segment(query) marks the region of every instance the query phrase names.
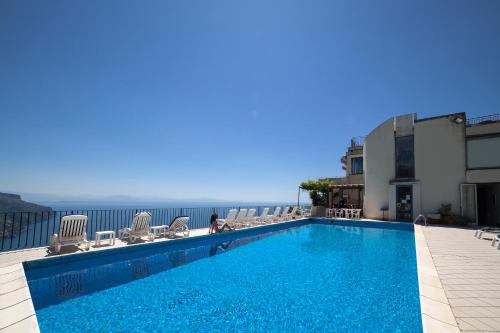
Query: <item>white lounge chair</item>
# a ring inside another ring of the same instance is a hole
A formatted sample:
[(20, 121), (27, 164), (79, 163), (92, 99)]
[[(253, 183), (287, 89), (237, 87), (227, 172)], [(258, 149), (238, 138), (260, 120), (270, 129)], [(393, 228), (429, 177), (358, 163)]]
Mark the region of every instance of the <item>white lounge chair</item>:
[[(500, 228), (492, 227), (483, 227), (483, 228), (476, 230), (476, 231), (474, 236), (479, 239), (481, 239), (483, 234), (485, 233), (494, 234), (494, 235), (500, 233)], [(494, 236), (493, 238), (495, 238)]]
[(500, 234), (497, 234), (494, 238), (493, 236), (492, 244), (490, 245), (495, 246), (496, 240), (497, 242), (498, 240), (499, 244), (497, 248), (499, 250), (500, 250)]
[(173, 219), (169, 226), (167, 226), (168, 230), (168, 234), (173, 237), (178, 233), (182, 233), (184, 237), (188, 237), (190, 232), (188, 226), (188, 224), (190, 217), (186, 216), (178, 216)]
[(288, 212), (290, 207), (288, 206), (286, 206), (278, 219), (278, 221), (285, 221), (287, 217)]
[(297, 211), (297, 207), (293, 207), (291, 212), (289, 209), (285, 210), (286, 213), (283, 213), (282, 216), (282, 221), (287, 221), (292, 220), (293, 216), (295, 215)]
[(288, 215), (289, 220), (291, 220), (295, 218), (298, 210), (298, 207), (296, 206), (295, 205), (292, 209), (292, 210)]
[(59, 253), (62, 247), (62, 246), (75, 245), (79, 245), (83, 243), (86, 245), (86, 250), (90, 249), (90, 243), (87, 239), (86, 229), (87, 223), (87, 216), (83, 215), (68, 215), (61, 218), (59, 233), (52, 236), (50, 240), (49, 245), (54, 248), (55, 253)]
[(276, 207), (272, 215), (269, 215), (267, 221), (270, 222), (274, 222), (279, 220), (281, 215), (280, 216), (281, 211), (281, 207)]
[(238, 213), (234, 222), (235, 226), (246, 226), (246, 218), (248, 210), (247, 208), (242, 208)]
[(249, 209), (245, 218), (246, 224), (246, 226), (250, 226), (255, 223), (256, 217), (255, 218), (256, 210), (257, 209), (251, 208), (253, 209)]
[(233, 227), (235, 222), (238, 211), (237, 209), (230, 209), (225, 219), (217, 219), (217, 222), (219, 226), (225, 224), (226, 224), (229, 226)]
[(135, 214), (132, 222), (132, 226), (129, 228), (123, 228), (119, 230), (119, 238), (121, 239), (125, 238), (129, 238), (131, 242), (135, 242), (136, 239), (146, 236), (150, 241), (154, 240), (154, 235), (150, 231), (151, 214), (148, 212), (140, 212), (142, 213)]
[(262, 212), (260, 216), (255, 219), (254, 223), (259, 224), (264, 224), (266, 223), (268, 219), (269, 207), (265, 207)]
[(304, 208), (300, 210), (300, 215), (303, 217), (308, 217), (312, 214), (311, 213), (310, 209), (308, 209)]

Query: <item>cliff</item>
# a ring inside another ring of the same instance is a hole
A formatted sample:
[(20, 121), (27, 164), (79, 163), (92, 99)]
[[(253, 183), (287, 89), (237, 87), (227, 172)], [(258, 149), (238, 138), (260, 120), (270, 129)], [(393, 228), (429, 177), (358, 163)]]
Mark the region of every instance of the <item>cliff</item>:
[(0, 213), (11, 212), (38, 212), (42, 211), (46, 212), (48, 211), (52, 211), (52, 208), (24, 201), (20, 195), (15, 194), (1, 193), (0, 191)]

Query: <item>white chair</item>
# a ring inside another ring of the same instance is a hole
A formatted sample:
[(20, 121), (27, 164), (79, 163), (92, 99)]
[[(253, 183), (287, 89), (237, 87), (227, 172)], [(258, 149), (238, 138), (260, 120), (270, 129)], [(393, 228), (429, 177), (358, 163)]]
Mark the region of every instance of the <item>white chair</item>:
[(278, 221), (280, 217), (281, 207), (276, 207), (272, 215), (268, 215), (267, 222), (273, 222)]
[(268, 219), (269, 207), (265, 207), (262, 212), (260, 216), (255, 219), (254, 223), (259, 224), (264, 224), (266, 223)]
[(121, 239), (125, 238), (129, 238), (131, 242), (135, 242), (136, 239), (146, 236), (150, 241), (154, 240), (154, 235), (150, 231), (151, 214), (148, 212), (140, 212), (142, 213), (135, 214), (133, 218), (132, 224), (130, 228), (123, 228), (119, 230), (119, 238)]
[(241, 208), (237, 215), (235, 220), (234, 222), (235, 226), (239, 227), (240, 226), (246, 226), (246, 217), (248, 210), (247, 208)]
[(257, 209), (251, 208), (253, 209), (249, 209), (247, 214), (245, 218), (246, 224), (246, 226), (250, 226), (255, 223), (256, 217), (255, 218), (256, 210)]
[(190, 218), (187, 216), (178, 216), (173, 219), (169, 226), (167, 226), (168, 230), (168, 234), (173, 237), (178, 233), (182, 233), (184, 237), (188, 237), (190, 232), (188, 227), (188, 223)]
[(354, 218), (359, 219), (361, 218), (361, 209), (355, 209), (354, 212)]
[(310, 213), (310, 209), (302, 208), (304, 209), (301, 209), (300, 213), (302, 217), (309, 217), (311, 212)]
[[(479, 239), (481, 239), (483, 234), (485, 233), (489, 234), (493, 234), (493, 236), (498, 233), (500, 233), (500, 228), (490, 227), (483, 227), (483, 228), (476, 230), (475, 235), (473, 235)], [(495, 238), (494, 236), (493, 238)]]
[(494, 238), (493, 236), (492, 244), (490, 245), (495, 246), (496, 240), (497, 242), (498, 240), (499, 244), (497, 248), (499, 250), (500, 250), (500, 234), (497, 234), (497, 236), (496, 234)]
[(62, 246), (75, 245), (79, 245), (83, 243), (86, 245), (86, 250), (89, 250), (90, 246), (90, 243), (87, 239), (86, 229), (87, 221), (87, 216), (83, 215), (70, 215), (62, 217), (60, 224), (59, 230), (59, 234), (54, 234), (50, 240), (49, 245), (54, 248), (55, 253), (59, 253), (62, 247)]
[(297, 212), (298, 208), (299, 207), (294, 206), (292, 209), (292, 211), (286, 214), (285, 219), (285, 221), (288, 221), (294, 219), (295, 216)]
[(287, 217), (288, 212), (290, 207), (288, 206), (286, 206), (278, 219), (278, 221), (285, 221)]
[(230, 209), (225, 219), (217, 219), (217, 222), (219, 226), (224, 224), (227, 223), (227, 225), (233, 227), (235, 222), (238, 211), (237, 209)]

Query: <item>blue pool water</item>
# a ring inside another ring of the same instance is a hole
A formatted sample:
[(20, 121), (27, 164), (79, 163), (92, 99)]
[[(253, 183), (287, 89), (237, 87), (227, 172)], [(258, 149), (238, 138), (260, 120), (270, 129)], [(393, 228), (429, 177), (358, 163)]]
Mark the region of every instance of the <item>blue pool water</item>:
[(28, 264), (25, 268), (40, 327), (42, 332), (161, 332), (180, 331), (201, 332), (253, 332), (270, 331), (302, 332), (317, 331), (340, 332), (421, 332), (421, 324), (413, 226), (392, 228), (389, 224), (377, 224), (383, 228), (372, 228), (373, 224), (361, 223), (328, 224), (324, 223), (298, 223), (295, 227), (279, 230), (285, 226), (244, 234), (232, 233), (195, 242), (185, 241), (177, 245), (157, 246), (139, 251), (124, 251), (102, 257), (87, 256), (86, 260), (72, 261), (67, 259), (51, 264)]

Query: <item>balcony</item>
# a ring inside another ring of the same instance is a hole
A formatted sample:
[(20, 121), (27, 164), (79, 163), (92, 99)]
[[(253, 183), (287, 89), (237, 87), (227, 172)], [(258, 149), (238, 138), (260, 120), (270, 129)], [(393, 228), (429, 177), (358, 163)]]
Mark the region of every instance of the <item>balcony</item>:
[(467, 126), (481, 125), (486, 124), (500, 122), (500, 113), (495, 113), (497, 114), (494, 114), (478, 117), (468, 119), (466, 123)]

